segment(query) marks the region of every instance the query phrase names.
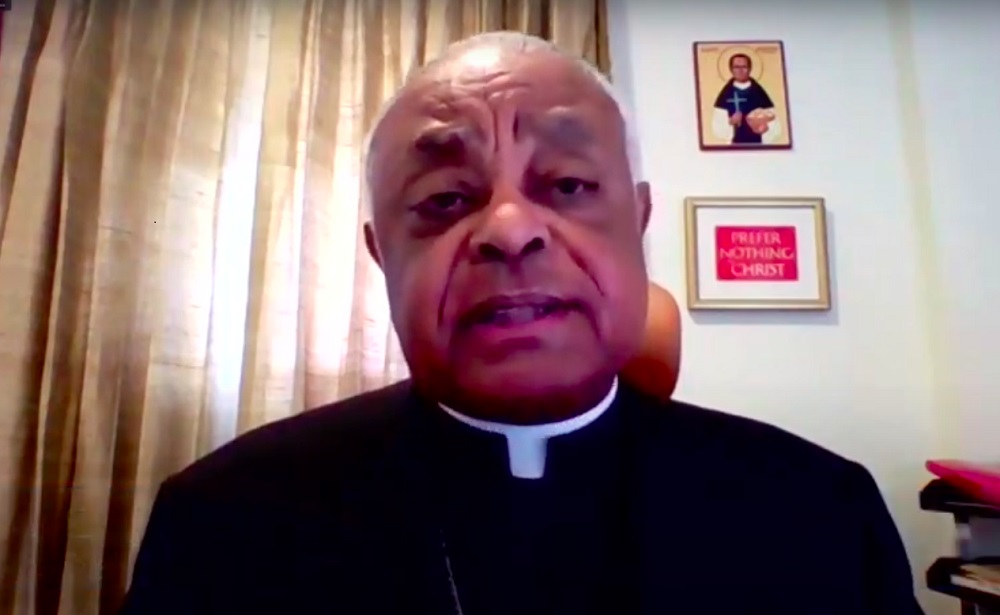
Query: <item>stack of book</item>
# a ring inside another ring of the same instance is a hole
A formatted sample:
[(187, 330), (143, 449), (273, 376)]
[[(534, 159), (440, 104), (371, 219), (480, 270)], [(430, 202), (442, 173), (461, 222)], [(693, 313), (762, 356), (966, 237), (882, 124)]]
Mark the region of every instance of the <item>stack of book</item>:
[(955, 585), (1000, 597), (1000, 563), (993, 564), (981, 563), (966, 563), (959, 566), (957, 570), (950, 575), (950, 581)]
[(955, 461), (929, 461), (926, 468), (940, 478), (930, 482), (921, 492), (920, 499), (923, 510), (951, 513), (956, 524), (957, 556), (939, 558), (927, 572), (927, 584), (930, 589), (958, 598), (962, 601), (963, 613), (1000, 614), (1000, 467)]

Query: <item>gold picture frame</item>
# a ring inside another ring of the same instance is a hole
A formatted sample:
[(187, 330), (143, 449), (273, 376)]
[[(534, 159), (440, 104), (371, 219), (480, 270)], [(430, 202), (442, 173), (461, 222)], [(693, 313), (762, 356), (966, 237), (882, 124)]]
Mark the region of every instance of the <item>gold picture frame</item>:
[(801, 310), (824, 311), (831, 309), (831, 298), (825, 200), (819, 197), (687, 197), (684, 206), (687, 285), (687, 303), (689, 310)]
[(784, 43), (778, 40), (757, 40), (753, 41), (698, 41), (693, 43), (693, 53), (700, 148), (704, 151), (758, 151), (791, 149), (793, 145), (792, 126)]

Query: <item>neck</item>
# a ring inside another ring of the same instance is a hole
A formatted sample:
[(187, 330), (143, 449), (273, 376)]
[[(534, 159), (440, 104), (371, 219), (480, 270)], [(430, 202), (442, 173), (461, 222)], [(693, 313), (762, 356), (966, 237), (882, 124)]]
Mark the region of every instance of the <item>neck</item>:
[(507, 428), (514, 429), (538, 430), (542, 432), (561, 433), (565, 431), (572, 431), (588, 424), (598, 417), (608, 408), (615, 398), (618, 387), (618, 380), (616, 376), (601, 399), (584, 411), (575, 414), (567, 418), (548, 422), (534, 422), (530, 424), (480, 419), (454, 409), (444, 404), (439, 404), (442, 409), (455, 418), (466, 424), (485, 431), (498, 432), (506, 431)]
[(431, 397), (438, 399), (440, 403), (460, 414), (477, 420), (500, 424), (526, 426), (550, 424), (568, 420), (583, 414), (597, 405), (612, 392), (617, 385), (617, 375), (613, 373), (605, 376), (594, 378), (582, 385), (562, 390), (548, 390), (537, 393), (530, 393), (502, 399), (485, 399), (472, 395), (466, 395), (459, 392), (451, 395), (438, 395)]

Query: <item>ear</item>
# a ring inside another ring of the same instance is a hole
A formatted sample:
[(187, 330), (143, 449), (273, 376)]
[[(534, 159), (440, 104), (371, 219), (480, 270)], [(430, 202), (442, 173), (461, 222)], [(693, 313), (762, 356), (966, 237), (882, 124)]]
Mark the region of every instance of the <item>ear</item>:
[(640, 208), (640, 213), (641, 231), (644, 235), (646, 231), (650, 220), (652, 204), (651, 201), (651, 191), (649, 182), (642, 181), (636, 184), (635, 190), (637, 202)]
[(364, 223), (364, 230), (365, 242), (368, 253), (380, 268), (382, 268), (382, 261), (377, 242), (372, 222), (370, 221)]

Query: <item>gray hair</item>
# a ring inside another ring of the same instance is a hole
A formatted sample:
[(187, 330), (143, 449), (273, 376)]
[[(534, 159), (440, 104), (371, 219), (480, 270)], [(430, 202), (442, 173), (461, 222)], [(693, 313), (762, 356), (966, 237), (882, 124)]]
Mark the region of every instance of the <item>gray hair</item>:
[(372, 201), (371, 189), (374, 170), (372, 156), (373, 138), (382, 122), (404, 92), (408, 83), (441, 65), (468, 52), (476, 50), (491, 49), (505, 53), (518, 54), (537, 52), (552, 53), (570, 60), (586, 75), (594, 80), (615, 104), (623, 122), (629, 168), (634, 183), (639, 182), (641, 175), (638, 144), (629, 105), (606, 77), (590, 63), (581, 57), (568, 53), (550, 41), (520, 32), (512, 31), (496, 31), (476, 35), (451, 44), (443, 53), (410, 74), (401, 88), (383, 104), (365, 139), (362, 152), (363, 184), (362, 197), (364, 201), (366, 216), (371, 217)]

